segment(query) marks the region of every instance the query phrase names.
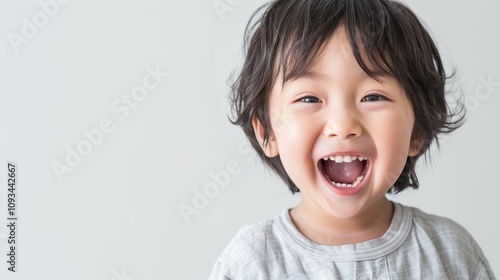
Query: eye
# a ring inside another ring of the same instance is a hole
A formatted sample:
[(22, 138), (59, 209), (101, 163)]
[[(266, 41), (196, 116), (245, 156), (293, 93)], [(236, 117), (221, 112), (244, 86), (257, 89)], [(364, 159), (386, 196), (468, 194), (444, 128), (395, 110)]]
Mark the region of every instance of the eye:
[(298, 100), (299, 102), (310, 103), (319, 103), (322, 101), (318, 98), (313, 96), (306, 96), (304, 97), (303, 97)]
[(383, 96), (378, 94), (371, 94), (362, 98), (361, 102), (373, 102), (386, 100), (388, 99)]

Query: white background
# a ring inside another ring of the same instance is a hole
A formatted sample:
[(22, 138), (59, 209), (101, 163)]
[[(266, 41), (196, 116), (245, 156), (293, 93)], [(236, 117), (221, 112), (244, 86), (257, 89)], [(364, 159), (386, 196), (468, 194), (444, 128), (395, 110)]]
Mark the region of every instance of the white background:
[[(263, 167), (250, 151), (241, 131), (228, 122), (227, 80), (230, 74), (241, 62), (241, 46), (243, 31), (249, 16), (263, 1), (212, 0), (170, 1), (153, 0), (131, 1), (74, 0), (58, 6), (44, 22), (44, 10), (38, 1), (1, 0), (0, 5), (0, 179), (0, 279), (206, 279), (217, 257), (241, 226), (271, 217), (286, 207), (291, 207), (301, 199), (291, 195), (283, 183)], [(500, 81), (500, 26), (498, 1), (406, 1), (432, 30), (448, 69), (454, 66), (460, 71), (455, 86), (463, 89), (469, 111), (467, 124), (444, 140), (441, 148), (427, 165), (422, 161), (417, 169), (422, 188), (415, 191), (405, 191), (394, 199), (430, 212), (455, 219), (470, 231), (482, 247), (496, 275), (500, 276), (500, 213), (498, 173), (500, 85), (487, 89), (480, 80)], [(7, 271), (7, 161), (15, 161), (18, 166), (17, 205), (18, 229), (17, 274)], [(227, 185), (194, 215), (184, 219), (179, 210), (180, 205), (192, 206), (196, 193), (215, 180), (210, 174), (228, 170), (236, 165), (236, 171)], [(71, 170), (58, 177), (52, 166), (55, 162), (66, 165), (68, 150), (84, 147), (86, 139), (82, 131), (95, 131), (106, 118), (115, 129), (104, 135)], [(113, 111), (112, 106), (124, 106), (121, 95), (127, 96), (148, 77), (147, 66), (169, 73), (126, 115)], [(33, 15), (39, 26), (23, 42), (12, 43), (13, 34), (21, 37), (27, 21), (34, 23)], [(219, 14), (213, 4), (226, 3), (231, 9)]]

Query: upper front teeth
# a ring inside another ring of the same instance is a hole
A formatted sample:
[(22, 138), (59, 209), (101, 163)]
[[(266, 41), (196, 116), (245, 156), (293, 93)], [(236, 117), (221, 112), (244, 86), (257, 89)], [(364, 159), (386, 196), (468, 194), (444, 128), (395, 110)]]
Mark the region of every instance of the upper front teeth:
[(323, 160), (328, 161), (326, 160), (331, 160), (337, 163), (347, 162), (351, 162), (355, 160), (359, 160), (362, 161), (368, 159), (360, 156), (352, 156), (346, 155), (348, 156), (336, 156), (324, 157)]

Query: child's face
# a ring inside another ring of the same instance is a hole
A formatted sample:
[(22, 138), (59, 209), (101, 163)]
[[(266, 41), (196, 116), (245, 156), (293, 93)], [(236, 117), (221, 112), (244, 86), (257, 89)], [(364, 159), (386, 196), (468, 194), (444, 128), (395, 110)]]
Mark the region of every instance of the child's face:
[[(382, 77), (380, 82), (373, 80), (362, 71), (355, 59), (343, 32), (336, 32), (328, 43), (307, 74), (294, 80), (286, 82), (283, 88), (280, 80), (276, 82), (269, 99), (270, 117), (272, 130), (270, 142), (264, 149), (267, 156), (272, 157), (279, 155), (287, 173), (301, 191), (304, 204), (340, 218), (352, 218), (372, 210), (376, 210), (386, 200), (384, 196), (399, 176), (404, 166), (408, 155), (413, 156), (418, 152), (411, 143), (411, 139), (414, 122), (412, 107), (404, 92), (396, 80), (390, 77)], [(354, 156), (359, 158), (343, 164), (321, 160), (325, 157), (337, 157)], [(255, 118), (254, 124), (258, 140), (263, 138), (262, 127)], [(359, 156), (367, 159), (360, 161)], [(331, 181), (338, 182), (334, 186)]]

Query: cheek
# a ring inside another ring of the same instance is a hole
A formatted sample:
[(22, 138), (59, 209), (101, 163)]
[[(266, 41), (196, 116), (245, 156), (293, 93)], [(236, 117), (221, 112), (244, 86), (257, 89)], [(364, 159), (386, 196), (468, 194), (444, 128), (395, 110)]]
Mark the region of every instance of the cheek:
[(379, 123), (378, 127), (377, 132), (379, 138), (377, 142), (382, 143), (390, 148), (391, 146), (394, 152), (403, 153), (406, 158), (410, 143), (414, 123), (414, 119), (412, 114), (402, 110), (402, 109), (389, 112), (374, 119)]
[(408, 125), (404, 122), (399, 122), (395, 121), (395, 125), (387, 128), (381, 131), (380, 137), (384, 139), (383, 143), (387, 146), (396, 152), (403, 153), (407, 153), (409, 147), (411, 136), (412, 131), (412, 127)]
[(298, 116), (292, 112), (288, 112), (283, 110), (275, 111), (271, 116), (271, 121), (272, 129), (280, 149), (280, 153), (302, 153), (305, 147), (309, 147), (316, 141), (317, 133), (316, 134), (317, 128), (311, 125), (312, 122), (306, 118)]
[(393, 128), (385, 131), (381, 137), (383, 137), (380, 143), (384, 143), (379, 146), (380, 150), (378, 155), (384, 157), (387, 164), (391, 164), (395, 166), (398, 166), (402, 169), (406, 161), (408, 155), (410, 142), (411, 132), (404, 129)]
[(310, 179), (315, 169), (315, 164), (312, 157), (312, 151), (315, 145), (317, 138), (317, 129), (308, 122), (303, 120), (288, 118), (286, 123), (282, 122), (275, 123), (279, 129), (275, 132), (275, 136), (278, 147), (280, 158), (287, 173), (294, 182), (299, 186), (304, 184), (304, 181)]
[(385, 181), (391, 185), (397, 180), (403, 169), (408, 156), (413, 125), (413, 117), (406, 114), (394, 114), (389, 117), (384, 119), (385, 122), (392, 124), (381, 126), (373, 135), (375, 144), (377, 147), (377, 155), (378, 167), (377, 174), (380, 174), (384, 177), (380, 179)]

